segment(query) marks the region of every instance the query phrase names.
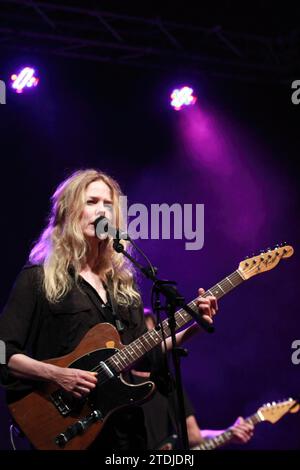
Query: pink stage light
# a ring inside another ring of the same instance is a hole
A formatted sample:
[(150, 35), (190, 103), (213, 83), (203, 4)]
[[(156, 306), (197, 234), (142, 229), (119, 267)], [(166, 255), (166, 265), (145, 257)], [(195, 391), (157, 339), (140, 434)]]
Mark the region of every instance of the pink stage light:
[(21, 93), (24, 91), (25, 87), (29, 88), (36, 87), (39, 81), (39, 80), (35, 75), (35, 71), (33, 68), (29, 67), (25, 67), (17, 74), (15, 74), (11, 75), (12, 84), (12, 88), (17, 92), (15, 93)]
[(171, 95), (171, 105), (176, 111), (180, 110), (185, 106), (189, 106), (194, 105), (197, 99), (193, 94), (193, 89), (187, 86), (185, 86), (179, 89), (174, 89)]

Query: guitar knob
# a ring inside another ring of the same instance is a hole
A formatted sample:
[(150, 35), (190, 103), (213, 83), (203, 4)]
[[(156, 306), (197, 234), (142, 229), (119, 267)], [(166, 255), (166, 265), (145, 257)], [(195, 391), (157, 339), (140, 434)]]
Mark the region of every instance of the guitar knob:
[(65, 434), (63, 433), (59, 434), (55, 439), (55, 443), (60, 447), (64, 447), (66, 443), (67, 445), (68, 440)]

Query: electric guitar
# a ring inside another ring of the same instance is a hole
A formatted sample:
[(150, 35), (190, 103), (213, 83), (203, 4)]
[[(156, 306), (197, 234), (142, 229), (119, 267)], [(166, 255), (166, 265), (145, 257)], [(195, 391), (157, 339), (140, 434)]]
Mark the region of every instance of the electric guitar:
[[(275, 402), (269, 403), (259, 408), (256, 413), (252, 415), (245, 419), (246, 422), (255, 425), (260, 422), (264, 421), (268, 421), (274, 424), (285, 415), (288, 413), (295, 413), (299, 411), (300, 407), (299, 403), (295, 400), (291, 398), (281, 402)], [(233, 436), (233, 432), (231, 428), (224, 431), (224, 432), (213, 438), (204, 439), (202, 443), (197, 446), (193, 447), (192, 450), (213, 450), (217, 448), (222, 446), (227, 443), (231, 440)]]
[[(117, 330), (111, 325), (107, 323), (101, 323), (91, 328), (72, 352), (62, 357), (44, 361), (62, 367), (69, 367), (98, 372), (98, 385), (88, 396), (82, 399), (77, 399), (52, 383), (48, 383), (37, 389), (21, 399), (9, 405), (9, 409), (15, 422), (36, 449), (47, 450), (77, 450), (86, 449), (95, 439), (112, 413), (119, 409), (144, 402), (151, 396), (155, 387), (154, 383), (150, 381), (137, 385), (128, 384), (122, 377), (122, 373), (130, 368), (149, 351), (163, 342), (163, 335), (162, 330), (152, 330), (145, 333), (139, 338), (125, 346), (121, 342)], [(274, 249), (240, 262), (238, 269), (207, 291), (204, 296), (213, 295), (219, 299), (244, 281), (256, 275), (273, 269), (282, 259), (292, 256), (294, 249), (290, 246), (279, 246)], [(191, 316), (182, 309), (175, 313), (176, 331), (192, 320)], [(167, 318), (162, 324), (162, 328), (166, 337), (171, 336)], [(197, 311), (196, 299), (189, 303), (189, 307)]]

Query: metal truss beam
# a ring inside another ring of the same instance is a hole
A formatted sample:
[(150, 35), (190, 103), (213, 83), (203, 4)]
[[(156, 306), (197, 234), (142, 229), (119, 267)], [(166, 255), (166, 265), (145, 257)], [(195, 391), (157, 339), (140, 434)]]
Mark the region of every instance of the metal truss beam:
[(166, 69), (172, 68), (190, 70), (196, 73), (253, 81), (268, 80), (285, 82), (299, 70), (300, 33), (296, 31), (284, 36), (264, 36), (226, 31), (220, 25), (210, 28), (168, 21), (157, 18), (146, 18), (95, 9), (84, 8), (73, 5), (29, 0), (0, 0), (0, 48), (10, 48), (79, 59), (115, 63), (129, 66)]

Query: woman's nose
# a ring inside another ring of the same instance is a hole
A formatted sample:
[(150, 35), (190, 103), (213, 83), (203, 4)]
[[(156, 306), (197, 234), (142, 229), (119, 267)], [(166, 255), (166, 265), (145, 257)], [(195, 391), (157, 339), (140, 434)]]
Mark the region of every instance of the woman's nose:
[(101, 216), (101, 215), (105, 216), (105, 208), (102, 202), (98, 204), (96, 208), (96, 216)]
[(102, 216), (108, 219), (109, 220), (111, 220), (111, 211), (104, 206), (100, 206), (100, 207), (96, 209), (95, 218)]

